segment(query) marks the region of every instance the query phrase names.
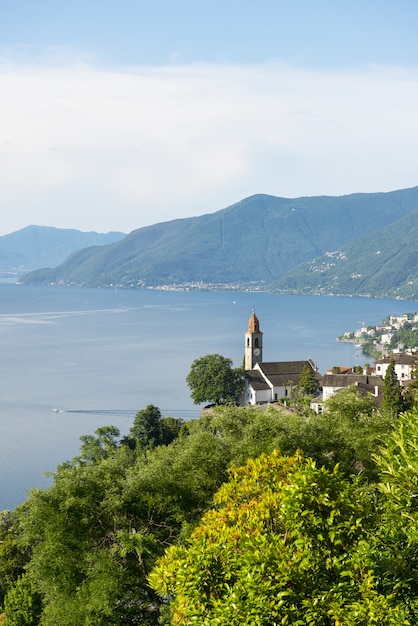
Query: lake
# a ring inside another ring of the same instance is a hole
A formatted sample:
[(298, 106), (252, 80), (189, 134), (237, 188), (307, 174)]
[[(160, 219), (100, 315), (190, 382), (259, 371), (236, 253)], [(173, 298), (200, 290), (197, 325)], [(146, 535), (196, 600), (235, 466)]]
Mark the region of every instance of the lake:
[(386, 315), (417, 311), (418, 303), (394, 300), (280, 295), (254, 292), (188, 292), (141, 290), (109, 290), (5, 284), (0, 284), (0, 381), (0, 433), (2, 448), (0, 460), (0, 509), (11, 509), (24, 500), (29, 488), (51, 484), (43, 472), (52, 472), (58, 464), (75, 456), (79, 448), (79, 436), (93, 433), (99, 426), (113, 424), (126, 434), (137, 411), (153, 403), (165, 414), (188, 419), (199, 416), (199, 407), (194, 406), (185, 380), (194, 359), (212, 353), (219, 353), (232, 359), (235, 367), (242, 365), (244, 349), (244, 335), (253, 307), (263, 332), (263, 356), (265, 361), (311, 359), (317, 363), (320, 373), (335, 365), (351, 366), (369, 361), (353, 345), (336, 342), (336, 337), (363, 324), (379, 324)]

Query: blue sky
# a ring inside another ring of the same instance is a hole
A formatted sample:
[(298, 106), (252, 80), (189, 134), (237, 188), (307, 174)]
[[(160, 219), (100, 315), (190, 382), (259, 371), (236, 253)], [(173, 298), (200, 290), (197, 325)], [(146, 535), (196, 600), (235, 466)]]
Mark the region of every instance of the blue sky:
[(119, 230), (126, 232), (152, 223), (216, 211), (257, 192), (289, 197), (386, 191), (418, 185), (418, 44), (416, 38), (418, 3), (414, 0), (367, 0), (344, 3), (333, 0), (210, 0), (153, 0), (83, 0), (15, 0), (0, 7), (0, 235), (33, 224), (98, 231)]

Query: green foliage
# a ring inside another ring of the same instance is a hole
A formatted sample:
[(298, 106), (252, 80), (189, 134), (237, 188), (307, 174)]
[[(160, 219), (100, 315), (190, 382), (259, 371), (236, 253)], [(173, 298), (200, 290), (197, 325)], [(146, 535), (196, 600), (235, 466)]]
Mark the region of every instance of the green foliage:
[[(344, 625), (393, 624), (381, 615), (392, 615), (389, 580), (402, 580), (391, 556), (389, 528), (401, 511), (385, 511), (385, 532), (378, 530), (374, 495), (351, 477), (359, 473), (373, 482), (379, 478), (372, 455), (381, 440), (386, 440), (392, 428), (391, 420), (381, 416), (371, 401), (350, 388), (330, 399), (323, 415), (306, 417), (282, 407), (248, 408), (220, 405), (199, 420), (181, 423), (162, 417), (158, 408), (152, 405), (137, 413), (129, 437), (120, 441), (117, 429), (108, 426), (97, 430), (94, 436), (82, 437), (79, 457), (57, 468), (50, 488), (33, 490), (26, 502), (0, 524), (0, 570), (4, 592), (8, 592), (10, 619), (20, 620), (18, 595), (23, 593), (22, 610), (36, 598), (43, 600), (40, 626), (104, 626), (138, 624), (156, 626), (163, 618), (168, 603), (149, 584), (148, 576), (168, 546), (185, 545), (192, 531), (211, 507), (213, 495), (228, 478), (228, 467), (254, 461), (245, 470), (235, 469), (230, 476), (234, 482), (227, 500), (217, 500), (218, 511), (226, 508), (231, 511), (225, 537), (225, 550), (213, 540), (214, 555), (202, 548), (194, 566), (207, 562), (208, 583), (231, 567), (227, 584), (237, 593), (236, 602), (240, 609), (236, 621), (230, 605), (227, 624), (272, 624), (263, 594), (278, 592), (268, 600), (279, 608), (287, 604), (287, 591), (293, 599), (292, 619), (309, 605), (309, 611), (320, 611), (317, 624), (335, 624), (338, 618)], [(233, 539), (234, 504), (241, 509), (245, 531)], [(251, 609), (243, 581), (235, 586), (234, 567), (239, 575), (250, 575)], [(277, 571), (277, 563), (284, 573), (289, 563), (293, 587), (285, 587)], [(413, 552), (407, 552), (411, 571), (408, 575), (415, 585)], [(370, 536), (388, 543), (385, 551), (370, 543)], [(407, 584), (402, 598), (412, 602), (412, 582)], [(335, 573), (339, 591), (327, 587)], [(171, 444), (165, 440), (165, 419), (169, 425)], [(358, 579), (359, 568), (367, 565), (365, 579)], [(322, 603), (329, 612), (327, 623), (322, 615)], [(297, 451), (301, 450), (313, 460), (305, 461)], [(253, 511), (255, 518), (245, 518), (244, 511)], [(415, 434), (410, 431), (404, 435), (408, 442)], [(314, 580), (321, 581), (316, 596)], [(254, 460), (266, 453), (270, 459)], [(375, 580), (370, 572), (375, 569), (379, 574)], [(387, 560), (389, 576), (383, 577)], [(351, 571), (353, 576), (343, 576), (342, 571)], [(245, 550), (252, 554), (247, 564)], [(222, 560), (230, 555), (230, 565)], [(286, 458), (277, 456), (278, 448)], [(341, 606), (346, 612), (342, 621)], [(323, 556), (326, 564), (317, 562)], [(398, 554), (403, 550), (400, 540)]]
[(404, 322), (401, 327), (392, 334), (391, 339), (389, 346), (389, 349), (393, 350), (397, 348), (401, 344), (406, 348), (413, 348), (418, 347), (418, 329), (415, 323), (408, 322)]
[(19, 538), (20, 533), (19, 528), (19, 521), (17, 515), (8, 511), (2, 511), (0, 514), (0, 607), (3, 606), (4, 597), (8, 591), (14, 584), (21, 574), (23, 574), (25, 565), (28, 560), (28, 550), (24, 547), (20, 545)]
[(392, 358), (386, 372), (384, 379), (383, 389), (382, 412), (386, 415), (393, 419), (396, 418), (399, 413), (404, 407), (401, 388), (395, 369), (395, 363)]
[(199, 404), (205, 402), (213, 403), (218, 405), (224, 403), (236, 401), (242, 390), (243, 384), (241, 370), (234, 370), (232, 367), (232, 360), (221, 355), (217, 354), (210, 354), (194, 360), (186, 380), (191, 392), (191, 396), (195, 404)]
[(374, 417), (377, 412), (377, 408), (371, 396), (363, 395), (357, 390), (355, 386), (351, 386), (341, 390), (326, 400), (324, 407), (324, 411), (330, 419), (341, 421), (345, 420), (354, 426), (362, 416)]
[[(43, 599), (44, 607), (41, 623), (46, 626), (79, 626), (83, 624), (134, 624), (140, 615), (144, 624), (155, 624), (158, 611), (158, 603), (150, 610), (154, 596), (146, 584), (143, 557), (125, 554), (121, 547), (124, 533), (133, 532), (132, 518), (123, 501), (123, 487), (127, 470), (132, 464), (132, 455), (126, 447), (122, 447), (109, 456), (93, 463), (85, 463), (62, 466), (56, 472), (53, 485), (47, 490), (34, 490), (19, 512), (27, 545), (32, 546), (32, 554), (27, 571)], [(145, 520), (138, 520), (139, 524), (145, 525)]]
[(305, 395), (315, 395), (319, 388), (319, 384), (318, 380), (317, 375), (313, 369), (306, 364), (303, 368), (298, 386), (299, 392)]
[(276, 452), (247, 463), (244, 468), (232, 468), (230, 480), (213, 497), (216, 508), (206, 513), (192, 535), (186, 547), (174, 546), (168, 549), (149, 577), (152, 586), (162, 595), (172, 597), (172, 626), (225, 624), (229, 626), (287, 624), (327, 626), (334, 624), (383, 624), (397, 626), (405, 621), (402, 606), (392, 606), (391, 597), (379, 593), (372, 572), (362, 565), (362, 544), (374, 522), (366, 495), (359, 485), (345, 480), (336, 468), (331, 472), (316, 466), (314, 462), (296, 457), (282, 457)]
[(331, 469), (337, 462), (341, 470), (347, 474), (362, 472), (371, 482), (377, 480), (377, 469), (371, 453), (376, 450), (382, 439), (392, 431), (392, 421), (378, 410), (371, 397), (362, 395), (355, 387), (349, 387), (340, 391), (329, 398), (325, 403), (323, 414), (309, 418), (300, 441), (300, 448), (308, 455), (315, 459), (317, 463)]
[(83, 435), (79, 438), (82, 443), (80, 450), (81, 454), (76, 461), (83, 462), (95, 463), (108, 457), (114, 453), (118, 446), (118, 438), (120, 437), (120, 433), (119, 429), (113, 426), (104, 426), (97, 429), (96, 428), (95, 435)]
[(413, 368), (411, 372), (411, 376), (413, 380), (409, 382), (407, 387), (403, 390), (403, 394), (404, 408), (408, 410), (418, 406), (418, 355), (414, 354)]
[(145, 409), (138, 412), (134, 418), (134, 422), (130, 430), (130, 436), (134, 441), (136, 446), (146, 448), (151, 447), (151, 448), (161, 444), (163, 440), (163, 430), (161, 422), (161, 413), (158, 407), (149, 404)]
[(7, 626), (38, 626), (40, 623), (40, 618), (42, 610), (42, 603), (40, 595), (36, 590), (28, 575), (24, 574), (18, 579), (13, 588), (10, 589), (5, 599), (5, 610), (7, 618), (6, 622)]
[(287, 411), (283, 408), (276, 408), (271, 406), (262, 411), (254, 407), (238, 408), (232, 407), (220, 407), (215, 409), (206, 427), (216, 434), (216, 437), (224, 443), (230, 464), (243, 464), (250, 458), (255, 458), (266, 452), (270, 453), (279, 448), (290, 455), (300, 448), (306, 431), (307, 422), (305, 418), (297, 413)]
[(381, 524), (376, 536), (373, 555), (375, 572), (381, 588), (385, 592), (392, 592), (406, 607), (412, 624), (418, 624), (418, 470), (418, 408), (400, 415), (396, 428), (375, 458), (382, 475), (380, 487), (383, 498), (382, 507), (383, 511)]
[[(40, 489), (32, 491), (29, 498), (17, 511), (23, 533), (22, 541), (31, 551), (27, 571), (43, 601), (41, 626), (64, 626), (137, 624), (158, 624), (161, 601), (147, 583), (147, 576), (157, 558), (167, 546), (190, 527), (208, 506), (212, 495), (224, 480), (229, 462), (225, 444), (212, 432), (197, 429), (165, 446), (137, 448), (135, 454), (127, 445), (115, 445), (113, 429), (100, 429), (96, 439), (82, 439), (82, 454), (72, 462), (61, 465), (55, 473), (53, 485), (47, 490)], [(158, 416), (159, 410), (153, 407), (145, 413)], [(110, 444), (108, 450), (103, 442)]]
[(151, 448), (161, 445), (168, 445), (177, 438), (184, 423), (183, 419), (168, 417), (162, 417), (160, 409), (153, 405), (148, 405), (146, 408), (138, 412), (134, 418), (134, 422), (129, 432), (129, 436), (123, 441), (133, 447), (142, 449)]

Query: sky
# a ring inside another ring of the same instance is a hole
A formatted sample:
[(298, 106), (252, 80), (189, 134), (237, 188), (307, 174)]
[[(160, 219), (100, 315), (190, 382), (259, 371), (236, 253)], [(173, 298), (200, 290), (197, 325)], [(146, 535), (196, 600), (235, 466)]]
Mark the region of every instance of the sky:
[(414, 0), (193, 0), (5, 0), (0, 3), (0, 236), (32, 224), (101, 232), (116, 231), (128, 232), (158, 222), (212, 213), (259, 192), (287, 198), (390, 191), (418, 186), (418, 3)]

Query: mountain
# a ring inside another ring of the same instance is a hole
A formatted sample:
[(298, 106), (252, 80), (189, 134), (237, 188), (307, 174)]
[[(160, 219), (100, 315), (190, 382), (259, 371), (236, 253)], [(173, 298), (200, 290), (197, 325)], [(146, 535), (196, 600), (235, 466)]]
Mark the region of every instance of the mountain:
[(32, 225), (6, 235), (0, 236), (0, 274), (19, 275), (30, 270), (47, 266), (55, 266), (61, 263), (73, 252), (92, 245), (103, 245), (113, 243), (124, 237), (125, 233), (113, 232), (103, 234), (92, 232), (83, 232), (72, 229), (62, 229), (50, 227)]
[(406, 216), (368, 236), (298, 266), (285, 274), (272, 285), (273, 289), (282, 292), (287, 292), (324, 295), (343, 295), (385, 297), (418, 300), (418, 208)]
[(252, 196), (213, 214), (161, 223), (136, 230), (117, 242), (106, 246), (85, 249), (74, 253), (57, 268), (33, 271), (19, 280), (25, 283), (54, 283), (101, 287), (153, 287), (165, 285), (211, 285), (255, 288), (298, 289), (297, 285), (280, 287), (278, 282), (289, 275), (297, 266), (372, 236), (384, 227), (394, 227), (401, 237), (396, 223), (418, 209), (418, 187), (384, 193), (357, 194), (335, 197), (325, 196), (290, 199), (260, 194)]

